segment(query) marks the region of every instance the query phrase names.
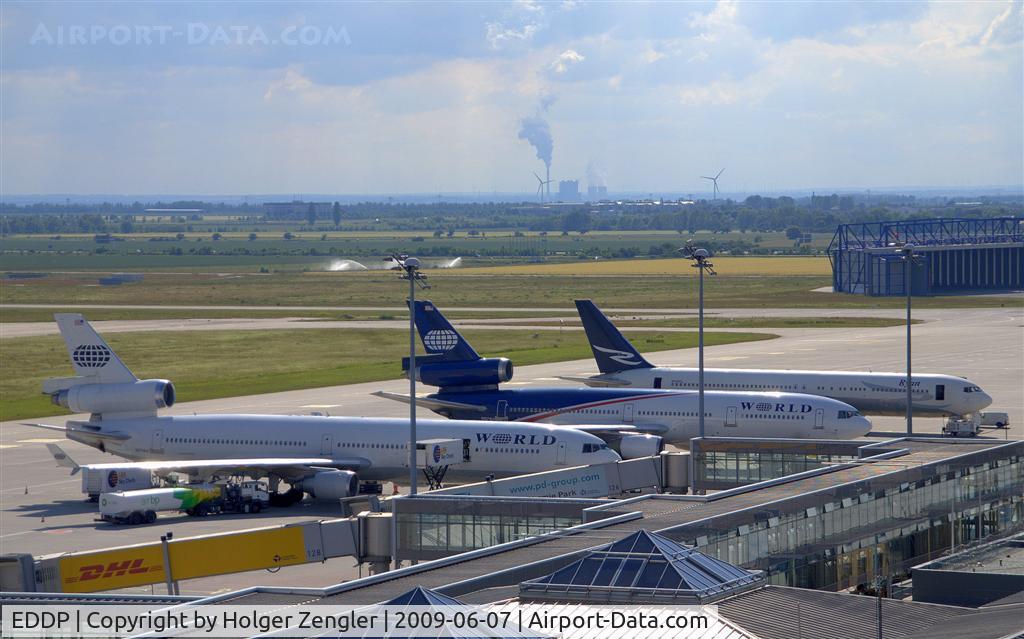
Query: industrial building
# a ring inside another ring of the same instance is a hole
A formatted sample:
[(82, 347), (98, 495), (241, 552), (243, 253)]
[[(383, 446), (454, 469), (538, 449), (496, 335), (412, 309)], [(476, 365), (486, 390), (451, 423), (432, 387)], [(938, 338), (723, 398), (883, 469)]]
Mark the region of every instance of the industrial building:
[(827, 251), (833, 268), (833, 291), (838, 292), (882, 296), (906, 295), (906, 264), (898, 249), (905, 245), (913, 245), (916, 257), (911, 268), (911, 289), (913, 295), (934, 295), (1005, 291), (1024, 289), (1024, 220), (1012, 217), (983, 219), (943, 218), (839, 225)]
[(569, 202), (580, 201), (579, 180), (564, 180), (559, 182), (559, 189), (558, 196), (560, 201)]

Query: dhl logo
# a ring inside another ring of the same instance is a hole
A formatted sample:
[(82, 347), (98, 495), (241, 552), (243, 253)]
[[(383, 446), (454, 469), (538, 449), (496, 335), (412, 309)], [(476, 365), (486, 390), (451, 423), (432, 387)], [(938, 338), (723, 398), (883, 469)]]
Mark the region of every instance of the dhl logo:
[(161, 570), (163, 566), (146, 566), (144, 557), (120, 561), (114, 561), (107, 564), (100, 564), (88, 565), (80, 567), (78, 576), (70, 578), (69, 582), (78, 582), (119, 577), (131, 574), (139, 574)]

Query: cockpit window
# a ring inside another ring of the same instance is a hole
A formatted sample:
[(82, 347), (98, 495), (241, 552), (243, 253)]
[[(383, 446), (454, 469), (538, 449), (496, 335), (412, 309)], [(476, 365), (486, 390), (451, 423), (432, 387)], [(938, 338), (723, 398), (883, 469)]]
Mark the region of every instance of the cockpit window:
[(603, 443), (597, 444), (585, 443), (587, 444), (583, 444), (583, 453), (592, 453), (608, 449), (608, 445)]
[(980, 387), (974, 386), (967, 386), (962, 390), (966, 393), (982, 392), (982, 388), (981, 390)]
[(842, 420), (843, 419), (847, 419), (861, 415), (857, 410), (850, 411), (846, 410), (839, 410), (838, 413), (838, 419)]

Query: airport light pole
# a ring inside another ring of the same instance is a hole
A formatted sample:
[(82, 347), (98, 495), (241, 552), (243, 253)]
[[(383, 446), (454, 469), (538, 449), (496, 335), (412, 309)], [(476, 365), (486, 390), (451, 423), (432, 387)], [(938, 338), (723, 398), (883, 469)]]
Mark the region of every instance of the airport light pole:
[(416, 258), (402, 254), (391, 256), (392, 261), (398, 264), (399, 269), (403, 271), (401, 278), (409, 281), (409, 364), (408, 372), (410, 384), (410, 436), (409, 443), (410, 487), (409, 494), (414, 496), (417, 492), (417, 447), (416, 424), (416, 363), (415, 292), (417, 284), (425, 289), (430, 288), (426, 281), (426, 276), (420, 272), (420, 261)]
[(904, 282), (906, 297), (906, 424), (907, 436), (913, 436), (912, 381), (911, 331), (912, 319), (912, 270), (915, 259), (914, 251), (916, 247), (912, 244), (905, 244), (899, 249), (904, 263), (905, 278)]
[[(706, 249), (693, 247), (689, 242), (680, 250), (687, 259), (693, 260), (692, 268), (698, 268), (699, 289), (698, 304), (698, 430), (700, 439), (705, 436), (705, 420), (704, 397), (705, 390), (704, 377), (704, 273), (715, 275), (714, 267), (708, 260), (710, 254)], [(690, 486), (692, 491), (695, 485), (695, 460), (692, 454), (693, 448), (691, 444), (690, 475)]]

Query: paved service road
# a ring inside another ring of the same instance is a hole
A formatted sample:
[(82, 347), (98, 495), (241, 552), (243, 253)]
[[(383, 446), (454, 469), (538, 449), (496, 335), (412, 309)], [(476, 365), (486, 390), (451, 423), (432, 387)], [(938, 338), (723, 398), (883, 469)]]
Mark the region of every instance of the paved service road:
[[(142, 320), (104, 320), (91, 322), (99, 333), (154, 331), (225, 330), (264, 330), (346, 328), (407, 330), (407, 319), (383, 320), (330, 320), (302, 317), (299, 312), (295, 317), (265, 318), (197, 318)], [(785, 318), (804, 318), (875, 317), (903, 319), (906, 311), (899, 309), (726, 309), (705, 312), (707, 317), (739, 319), (772, 317)], [(499, 330), (526, 330), (541, 331), (580, 330), (579, 317), (574, 310), (563, 316), (496, 318), (474, 318), (452, 319), (455, 326)], [(58, 334), (55, 322), (11, 322), (0, 324), (0, 339)], [(678, 318), (694, 319), (696, 312), (691, 310), (632, 311), (608, 310), (613, 319), (631, 320)], [(927, 321), (948, 319), (963, 312), (949, 309), (922, 309), (914, 312), (915, 319)], [(696, 328), (681, 328), (629, 326), (622, 328), (635, 332), (653, 331), (662, 332), (693, 332)], [(487, 310), (501, 313), (504, 309), (457, 308), (450, 311), (476, 311)], [(738, 328), (713, 328), (707, 330), (748, 332), (752, 329)], [(311, 310), (303, 307), (292, 307), (279, 310)], [(392, 309), (403, 315), (407, 310)], [(222, 307), (239, 311), (239, 307)], [(558, 324), (559, 320), (566, 322), (565, 327)], [(1016, 309), (1019, 313), (1024, 313), (1024, 309)], [(545, 309), (549, 311), (557, 311), (562, 309)]]
[[(185, 517), (161, 517), (157, 526), (115, 527), (94, 523), (95, 507), (80, 499), (79, 480), (56, 466), (44, 445), (56, 434), (11, 422), (0, 423), (0, 553), (23, 552), (38, 554), (114, 546), (153, 540), (170, 529), (177, 537), (239, 529), (268, 524), (337, 516), (332, 506), (313, 505), (287, 510), (274, 509), (257, 517), (229, 516), (196, 520)], [(915, 371), (964, 375), (978, 382), (996, 399), (991, 409), (1009, 411), (1012, 427), (1006, 431), (986, 431), (985, 437), (1024, 437), (1024, 312), (1020, 309), (922, 310), (928, 321), (914, 327)], [(883, 328), (766, 330), (784, 335), (776, 340), (708, 347), (705, 364), (715, 367), (898, 371), (904, 366), (904, 327)], [(203, 401), (176, 405), (168, 414), (245, 412), (282, 414), (320, 411), (335, 415), (406, 416), (408, 406), (369, 395), (373, 390), (407, 391), (406, 380), (397, 380)], [(217, 577), (182, 584), (185, 592), (209, 592), (258, 582), (279, 585), (320, 585), (356, 576), (349, 559), (293, 568), (272, 575), (265, 573)], [(591, 359), (517, 368), (513, 385), (570, 385), (555, 376), (591, 374), (596, 370)], [(695, 349), (654, 353), (649, 358), (660, 365), (694, 366), (697, 360)], [(116, 461), (113, 457), (72, 442), (64, 442), (65, 449), (80, 462)], [(900, 417), (875, 417), (876, 431), (901, 433), (905, 425)], [(937, 432), (942, 425), (939, 418), (917, 418), (914, 425), (918, 432)], [(34, 420), (62, 425), (67, 417)], [(745, 312), (766, 315), (775, 312), (755, 309)], [(890, 312), (875, 309), (869, 314), (880, 317)], [(435, 417), (431, 412), (420, 410), (421, 417)], [(847, 308), (833, 312), (847, 316)]]

